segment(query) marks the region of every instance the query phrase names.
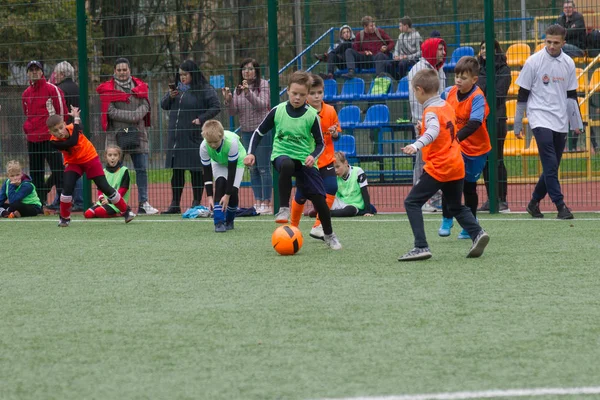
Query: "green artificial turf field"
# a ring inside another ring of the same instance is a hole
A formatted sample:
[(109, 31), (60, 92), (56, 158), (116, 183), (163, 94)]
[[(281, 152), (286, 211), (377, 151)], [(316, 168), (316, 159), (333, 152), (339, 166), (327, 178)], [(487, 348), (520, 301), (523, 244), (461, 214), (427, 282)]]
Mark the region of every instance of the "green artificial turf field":
[(139, 217), (127, 226), (121, 220), (74, 220), (69, 228), (57, 228), (56, 217), (0, 221), (0, 229), (4, 234), (0, 275), (0, 399), (311, 399), (382, 396), (547, 387), (562, 388), (600, 386), (600, 214), (577, 214), (574, 221), (556, 221), (550, 213), (544, 220), (534, 220), (525, 215), (480, 215), (480, 221), (492, 239), (481, 259), (465, 259), (471, 242), (456, 239), (459, 229), (455, 227), (450, 238), (437, 237), (440, 216), (426, 216), (426, 228), (433, 258), (425, 262), (399, 263), (397, 257), (412, 248), (412, 234), (405, 215), (388, 215), (334, 220), (334, 228), (345, 248), (336, 253), (308, 236), (312, 220), (303, 218), (304, 246), (296, 256), (278, 256), (269, 245), (275, 225), (270, 217), (239, 218), (234, 231), (214, 234), (211, 220), (182, 220), (176, 217), (154, 216)]

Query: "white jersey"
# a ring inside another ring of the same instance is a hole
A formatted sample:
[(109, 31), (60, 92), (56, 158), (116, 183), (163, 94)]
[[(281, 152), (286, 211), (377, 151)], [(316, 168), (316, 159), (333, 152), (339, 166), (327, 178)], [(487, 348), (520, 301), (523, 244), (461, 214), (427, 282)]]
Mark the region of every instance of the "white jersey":
[(544, 49), (543, 49), (528, 58), (517, 79), (516, 84), (520, 87), (530, 91), (527, 103), (527, 117), (532, 128), (542, 127), (558, 132), (569, 132), (569, 121), (567, 113), (567, 91), (576, 90), (578, 86), (574, 61), (563, 52), (557, 57), (553, 57)]

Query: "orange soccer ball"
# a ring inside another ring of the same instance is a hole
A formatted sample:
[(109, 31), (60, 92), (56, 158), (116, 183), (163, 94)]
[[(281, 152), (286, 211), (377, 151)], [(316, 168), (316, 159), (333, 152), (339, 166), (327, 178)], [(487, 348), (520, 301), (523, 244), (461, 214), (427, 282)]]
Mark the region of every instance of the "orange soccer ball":
[(282, 255), (294, 255), (301, 249), (303, 242), (303, 237), (301, 231), (296, 227), (289, 225), (279, 226), (272, 234), (272, 245), (276, 252)]

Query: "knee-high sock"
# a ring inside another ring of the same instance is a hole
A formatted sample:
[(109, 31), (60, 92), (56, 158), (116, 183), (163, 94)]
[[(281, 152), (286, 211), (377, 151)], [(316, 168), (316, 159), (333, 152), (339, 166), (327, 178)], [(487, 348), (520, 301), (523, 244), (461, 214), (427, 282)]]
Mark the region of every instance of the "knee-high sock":
[(119, 193), (115, 190), (114, 194), (110, 196), (109, 197), (109, 201), (116, 206), (119, 210), (119, 211), (123, 213), (123, 212), (127, 211), (127, 205)]
[[(327, 194), (326, 195), (326, 203), (330, 210), (335, 200), (335, 195)], [(315, 227), (319, 226), (321, 223), (318, 213), (316, 219), (314, 226)]]
[(477, 186), (477, 182), (465, 182), (463, 190), (464, 196), (465, 205), (471, 210), (474, 216), (476, 216), (477, 209), (478, 203), (478, 196), (476, 188)]
[(291, 203), (290, 222), (292, 226), (298, 227), (304, 210), (305, 204), (306, 203), (300, 203), (295, 199), (293, 199)]
[(221, 204), (216, 203), (214, 207), (213, 212), (213, 216), (214, 222), (215, 224), (222, 223), (224, 222), (225, 218)]
[(60, 196), (60, 216), (65, 219), (69, 219), (70, 217), (72, 205), (72, 196), (66, 196), (62, 194)]
[(234, 207), (228, 206), (225, 213), (225, 221), (228, 223), (230, 223), (234, 221), (237, 209), (237, 207)]

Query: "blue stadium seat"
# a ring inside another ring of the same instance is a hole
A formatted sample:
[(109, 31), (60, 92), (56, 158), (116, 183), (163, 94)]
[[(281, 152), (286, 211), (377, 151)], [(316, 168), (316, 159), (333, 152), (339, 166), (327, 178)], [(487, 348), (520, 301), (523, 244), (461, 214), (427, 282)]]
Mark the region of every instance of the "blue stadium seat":
[(409, 84), (408, 77), (406, 76), (399, 81), (397, 89), (395, 92), (388, 94), (388, 99), (408, 99), (409, 97)]
[(334, 151), (340, 151), (345, 153), (346, 157), (356, 157), (356, 147), (355, 138), (351, 135), (341, 135), (338, 139), (333, 141), (334, 145)]
[[(388, 94), (392, 91), (392, 78), (385, 76), (381, 76), (383, 77), (378, 77), (373, 79), (369, 88), (368, 93), (360, 96), (360, 100), (384, 100), (388, 98)], [(377, 79), (381, 80), (385, 80), (389, 82), (389, 85), (386, 93), (380, 93), (374, 94), (372, 93)]]
[(342, 108), (338, 114), (338, 119), (340, 123), (340, 127), (343, 129), (350, 129), (354, 128), (356, 124), (360, 123), (360, 116), (361, 112), (358, 106), (350, 105), (351, 106), (346, 106)]
[(333, 101), (334, 96), (337, 94), (337, 83), (335, 79), (328, 79), (324, 80), (324, 95), (323, 100), (326, 102)]
[(345, 81), (340, 94), (333, 96), (333, 101), (350, 101), (359, 100), (360, 95), (364, 94), (365, 84), (364, 80), (356, 77)]
[(367, 111), (364, 121), (356, 125), (355, 128), (365, 129), (378, 128), (382, 127), (384, 125), (389, 123), (389, 109), (387, 105), (382, 104), (378, 104), (370, 107)]
[(464, 56), (474, 56), (475, 54), (474, 49), (469, 46), (463, 46), (463, 47), (456, 48), (452, 54), (450, 62), (446, 63), (443, 67), (444, 71), (453, 72), (456, 65), (460, 58)]

